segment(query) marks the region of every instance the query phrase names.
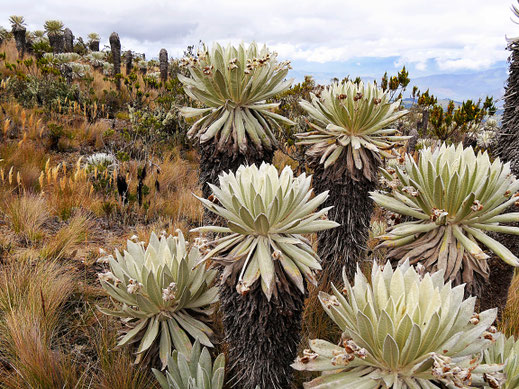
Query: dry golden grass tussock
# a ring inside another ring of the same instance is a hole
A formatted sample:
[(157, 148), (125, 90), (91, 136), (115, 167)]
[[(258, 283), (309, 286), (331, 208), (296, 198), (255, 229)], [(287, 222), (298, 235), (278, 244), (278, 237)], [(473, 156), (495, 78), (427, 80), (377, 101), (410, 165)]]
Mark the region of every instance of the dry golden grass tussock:
[(197, 179), (198, 175), (197, 166), (195, 166), (187, 160), (181, 157), (179, 149), (176, 148), (164, 156), (163, 161), (159, 163), (160, 175), (161, 189), (164, 189), (168, 191), (177, 191), (184, 186), (193, 187), (197, 187)]
[(12, 370), (2, 373), (0, 380), (2, 387), (10, 389), (29, 388), (50, 389), (59, 388), (70, 389), (79, 387), (82, 377), (71, 358), (59, 350), (54, 348), (45, 341), (45, 336), (42, 332), (39, 322), (23, 313), (12, 313), (7, 320), (7, 329), (11, 339), (12, 346), (15, 351), (14, 357), (9, 361), (9, 365)]
[(96, 150), (102, 149), (104, 146), (104, 136), (107, 131), (111, 128), (106, 122), (102, 122), (98, 121), (94, 123), (89, 123), (85, 121), (79, 128), (76, 135), (76, 138), (79, 144), (87, 144), (92, 146)]
[(12, 195), (6, 198), (1, 206), (3, 211), (6, 216), (10, 226), (14, 232), (21, 235), (27, 242), (36, 241), (42, 238), (42, 226), (48, 217), (48, 208), (45, 199), (40, 195), (29, 193), (24, 193), (20, 195)]
[(41, 142), (41, 140), (44, 128), (44, 117), (42, 111), (35, 108), (29, 109), (22, 107), (19, 103), (10, 101), (6, 106), (4, 114), (0, 116), (0, 120), (2, 121), (2, 135), (5, 137), (17, 135), (21, 138), (18, 142), (20, 144), (30, 139), (31, 140)]
[[(19, 58), (14, 38), (2, 44), (0, 48), (0, 52), (6, 54), (6, 62), (13, 64), (14, 63), (16, 64)], [(34, 59), (32, 65), (27, 68), (25, 65), (18, 65), (18, 68), (23, 69), (24, 72), (30, 74), (40, 74), (39, 70), (36, 65), (36, 61)], [(16, 71), (8, 69), (4, 65), (0, 67), (0, 73), (4, 76), (12, 76), (16, 74)], [(26, 53), (23, 59), (27, 59), (34, 58)]]
[[(73, 273), (58, 263), (39, 260), (22, 262), (14, 261), (4, 265), (0, 271), (0, 324), (5, 330), (7, 314), (24, 310), (32, 317), (40, 319), (40, 328), (50, 341), (54, 330), (60, 324), (60, 310), (75, 288)], [(5, 331), (0, 331), (0, 337), (4, 340)]]
[(87, 241), (88, 233), (92, 226), (92, 220), (83, 212), (77, 212), (69, 221), (66, 225), (61, 228), (44, 246), (40, 252), (41, 257), (45, 259), (60, 260), (72, 252), (78, 244)]
[(38, 188), (38, 178), (48, 156), (44, 148), (31, 141), (27, 141), (20, 144), (13, 142), (0, 145), (0, 177), (3, 184), (9, 183), (12, 186), (21, 186), (22, 188), (34, 190)]
[(8, 388), (73, 388), (79, 377), (70, 360), (55, 348), (55, 338), (62, 322), (63, 310), (75, 287), (73, 273), (55, 262), (13, 262), (0, 269), (0, 345), (4, 362), (4, 371), (0, 373), (0, 386)]
[(54, 213), (63, 219), (68, 219), (75, 208), (91, 209), (92, 203), (96, 201), (92, 184), (87, 177), (87, 173), (82, 165), (81, 158), (71, 167), (67, 168), (67, 164), (60, 164), (52, 168), (49, 163), (46, 163), (44, 170), (40, 172), (39, 181), (40, 186), (47, 197), (50, 205)]
[[(198, 174), (197, 165), (183, 158), (177, 148), (164, 157), (163, 161), (158, 165), (160, 174), (147, 178), (146, 183), (152, 190), (150, 197), (150, 206), (148, 210), (148, 214), (150, 218), (155, 218), (161, 216), (171, 217), (174, 225), (181, 223), (187, 223), (193, 226), (198, 226), (202, 222), (203, 208), (200, 203), (193, 195), (194, 193), (200, 197), (201, 193), (198, 182)], [(155, 180), (159, 181), (159, 191), (155, 186)]]

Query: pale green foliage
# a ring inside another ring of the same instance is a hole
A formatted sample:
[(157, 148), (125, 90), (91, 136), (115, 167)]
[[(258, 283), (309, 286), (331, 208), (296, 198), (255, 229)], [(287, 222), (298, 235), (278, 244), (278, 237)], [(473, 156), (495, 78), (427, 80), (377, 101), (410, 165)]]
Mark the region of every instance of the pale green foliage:
[(63, 64), (67, 64), (73, 62), (81, 60), (81, 56), (79, 54), (75, 53), (61, 53), (57, 54), (49, 53), (45, 53), (44, 55), (43, 53), (43, 58), (47, 59), (50, 63), (57, 65)]
[(383, 268), (374, 263), (370, 283), (358, 269), (352, 288), (344, 274), (345, 288), (340, 292), (333, 286), (333, 296), (320, 291), (319, 298), (324, 309), (344, 333), (338, 346), (323, 340), (312, 340), (310, 344), (311, 350), (306, 350), (292, 366), (298, 370), (317, 371), (325, 372), (322, 376), (306, 384), (306, 388), (374, 389), (381, 388), (439, 388), (438, 381), (461, 387), (481, 387), (484, 383), (483, 377), (499, 379), (499, 372), (503, 366), (481, 364), (481, 358), (477, 355), (490, 346), (494, 330), (490, 328), (496, 317), (496, 309), (485, 311), (478, 315), (474, 314), (475, 296), (464, 300), (464, 286), (451, 287), (451, 283), (444, 284), (442, 272), (420, 274), (406, 262), (393, 270), (389, 262)]
[(25, 20), (23, 16), (19, 16), (13, 15), (9, 17), (9, 21), (11, 24), (13, 28), (20, 28), (25, 26), (26, 25)]
[[(315, 283), (314, 271), (321, 269), (318, 256), (313, 250), (309, 241), (301, 235), (337, 227), (337, 223), (326, 219), (326, 213), (331, 207), (325, 208), (314, 214), (314, 210), (325, 201), (328, 196), (327, 191), (312, 198), (311, 177), (304, 174), (294, 178), (292, 170), (287, 166), (280, 174), (273, 165), (263, 163), (259, 169), (255, 166), (240, 166), (236, 173), (225, 173), (220, 176), (220, 186), (210, 185), (214, 196), (221, 205), (216, 204), (208, 200), (200, 198), (206, 208), (227, 220), (227, 227), (209, 226), (198, 228), (197, 231), (208, 231), (225, 234), (220, 238), (206, 244), (215, 247), (204, 256), (203, 260), (209, 259), (218, 260), (217, 255), (224, 256), (222, 263), (229, 266), (223, 276), (239, 271), (237, 291), (242, 294), (247, 293), (255, 282), (261, 278), (261, 286), (266, 296), (270, 299), (278, 283), (287, 280), (292, 282), (303, 294), (305, 289), (303, 276), (310, 282)], [(276, 267), (286, 274), (282, 277), (277, 274)]]
[(112, 173), (116, 168), (118, 164), (117, 158), (112, 154), (102, 152), (98, 152), (91, 155), (86, 158), (85, 162), (84, 167), (89, 174), (97, 170), (97, 172), (102, 173), (105, 171)]
[(204, 46), (197, 56), (184, 59), (183, 64), (189, 68), (190, 78), (178, 74), (178, 78), (184, 85), (185, 92), (193, 99), (198, 101), (207, 108), (197, 108), (183, 107), (180, 112), (187, 118), (203, 116), (188, 131), (188, 137), (200, 139), (201, 144), (210, 141), (217, 142), (217, 148), (221, 151), (228, 149), (245, 153), (252, 144), (257, 151), (273, 149), (276, 142), (274, 130), (280, 128), (280, 123), (294, 125), (292, 121), (270, 111), (280, 104), (265, 102), (290, 87), (292, 80), (284, 80), (290, 67), (288, 62), (277, 63), (277, 54), (269, 51), (266, 47), (260, 48), (254, 43), (246, 47), (243, 43), (236, 48), (230, 45), (225, 48), (216, 43), (210, 50)]
[(92, 32), (93, 33), (89, 33), (88, 36), (87, 36), (90, 42), (99, 41), (100, 41), (100, 35), (98, 33)]
[(93, 67), (102, 67), (109, 62), (107, 62), (108, 56), (107, 52), (99, 51), (95, 52), (91, 52), (82, 58), (84, 59), (90, 63)]
[(513, 336), (506, 338), (503, 334), (499, 334), (495, 343), (485, 351), (483, 361), (488, 364), (504, 364), (504, 372), (506, 376), (506, 382), (500, 387), (503, 389), (515, 389), (519, 387), (519, 342), (515, 340)]
[(489, 236), (487, 232), (519, 234), (519, 228), (500, 224), (519, 221), (519, 213), (506, 213), (507, 209), (517, 201), (515, 194), (519, 188), (519, 182), (511, 173), (509, 164), (502, 164), (498, 158), (491, 162), (488, 154), (479, 152), (477, 156), (472, 148), (463, 149), (462, 145), (448, 147), (444, 145), (433, 151), (427, 148), (421, 152), (418, 163), (408, 156), (403, 167), (386, 170), (382, 169), (384, 176), (393, 190), (388, 194), (372, 192), (371, 196), (381, 207), (418, 220), (406, 222), (397, 225), (381, 238), (385, 241), (381, 246), (395, 248), (387, 254), (390, 258), (401, 259), (409, 258), (411, 262), (422, 260), (427, 269), (443, 269), (446, 273), (444, 278), (472, 284), (474, 272), (488, 278), (487, 254), (482, 251), (481, 243), (510, 265), (519, 266), (519, 260), (512, 252), (496, 240)]
[(168, 356), (167, 367), (167, 371), (165, 375), (153, 368), (153, 372), (163, 389), (223, 389), (225, 366), (225, 359), (224, 354), (220, 354), (213, 363), (209, 351), (204, 346), (203, 351), (198, 339), (193, 346), (190, 354), (185, 354), (174, 350), (172, 355)]
[(45, 31), (43, 30), (36, 30), (32, 32), (33, 37), (39, 39), (43, 39), (45, 35)]
[(212, 314), (211, 304), (217, 302), (217, 287), (210, 287), (216, 276), (216, 271), (206, 269), (203, 265), (193, 269), (199, 259), (198, 248), (189, 249), (182, 233), (178, 230), (178, 236), (158, 237), (153, 233), (146, 249), (142, 243), (127, 242), (127, 250), (122, 254), (116, 250), (116, 258), (108, 257), (110, 271), (99, 275), (102, 286), (112, 299), (121, 304), (116, 310), (100, 308), (103, 313), (123, 318), (126, 324), (131, 328), (119, 342), (119, 346), (131, 343), (139, 343), (137, 351), (139, 361), (148, 349), (155, 353), (158, 347), (161, 362), (165, 366), (172, 347), (186, 354), (192, 348), (188, 334), (194, 339), (199, 339), (203, 345), (213, 346), (209, 338), (213, 331), (201, 321), (202, 317)]
[(307, 112), (312, 120), (309, 124), (314, 131), (298, 134), (299, 144), (312, 145), (307, 152), (310, 157), (318, 160), (326, 168), (338, 161), (340, 157), (346, 158), (340, 161), (345, 164), (352, 175), (355, 170), (364, 171), (366, 177), (371, 178), (370, 167), (372, 158), (380, 159), (379, 154), (388, 157), (392, 156), (386, 151), (395, 146), (396, 142), (409, 138), (396, 135), (397, 129), (386, 128), (406, 114), (406, 110), (399, 110), (400, 100), (391, 103), (389, 93), (384, 91), (373, 83), (354, 83), (350, 81), (344, 83), (334, 83), (322, 91), (320, 97), (311, 93), (311, 102), (303, 100), (299, 103)]
[(49, 35), (57, 35), (62, 33), (64, 28), (64, 25), (62, 21), (58, 20), (47, 20), (44, 24), (44, 28), (48, 36)]

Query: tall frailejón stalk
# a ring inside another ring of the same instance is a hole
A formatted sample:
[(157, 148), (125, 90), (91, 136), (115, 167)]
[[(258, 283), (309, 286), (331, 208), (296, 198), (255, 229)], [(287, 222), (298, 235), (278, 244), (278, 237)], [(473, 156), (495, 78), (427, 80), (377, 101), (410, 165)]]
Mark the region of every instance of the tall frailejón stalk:
[(121, 83), (119, 76), (121, 72), (121, 45), (119, 37), (117, 33), (113, 32), (110, 36), (109, 40), (111, 48), (114, 70), (114, 75), (116, 79), (116, 83), (117, 89), (120, 89)]
[(314, 272), (320, 269), (319, 258), (303, 235), (336, 227), (337, 223), (325, 219), (328, 207), (314, 213), (315, 209), (326, 200), (327, 192), (312, 197), (311, 178), (303, 174), (295, 178), (292, 171), (288, 166), (281, 173), (271, 164), (262, 164), (259, 168), (255, 166), (241, 166), (236, 173), (225, 173), (220, 176), (219, 186), (209, 185), (213, 195), (212, 200), (200, 199), (208, 210), (213, 212), (226, 222), (226, 226), (212, 226), (202, 227), (197, 230), (219, 235), (212, 241), (206, 244), (208, 248), (203, 260), (212, 259), (223, 267), (220, 297), (230, 368), (230, 386), (242, 389), (266, 388), (273, 389), (290, 389), (292, 374), (290, 365), (297, 352), (300, 339), (301, 319), (307, 282), (315, 284)]
[(373, 206), (373, 202), (369, 197), (369, 192), (376, 188), (377, 170), (381, 163), (381, 156), (390, 157), (389, 150), (407, 137), (397, 136), (397, 130), (388, 127), (408, 112), (400, 109), (400, 101), (390, 101), (390, 96), (375, 84), (353, 83), (348, 81), (344, 83), (335, 83), (326, 88), (318, 97), (312, 93), (310, 102), (302, 100), (300, 103), (310, 116), (310, 131), (298, 135), (301, 144), (310, 146), (307, 151), (311, 165), (314, 169), (313, 186), (317, 192), (329, 190), (329, 197), (323, 206), (334, 206), (327, 217), (341, 224), (338, 228), (321, 233), (318, 238), (318, 251), (323, 263), (322, 279), (326, 286), (329, 281), (339, 283), (344, 265), (348, 279), (352, 280), (355, 273), (357, 261), (361, 260), (366, 248)]
[(16, 44), (17, 51), (20, 58), (23, 58), (26, 48), (26, 32), (25, 21), (23, 17), (14, 15), (10, 16), (9, 20), (11, 24), (12, 28), (12, 33), (14, 37)]
[(64, 50), (66, 53), (73, 52), (74, 48), (74, 36), (72, 32), (69, 28), (65, 28), (63, 35), (64, 37)]
[(51, 46), (54, 54), (58, 54), (64, 52), (64, 24), (59, 20), (47, 20), (44, 25), (44, 28), (46, 32)]
[(160, 79), (164, 83), (167, 81), (168, 77), (168, 55), (167, 50), (163, 48), (163, 49), (160, 50), (159, 57)]
[[(519, 37), (508, 39), (507, 49), (511, 52), (509, 59), (509, 71), (508, 80), (505, 88), (504, 105), (504, 111), (502, 119), (502, 127), (498, 134), (494, 152), (498, 156), (505, 162), (509, 162), (512, 173), (519, 178), (519, 73)], [(508, 292), (513, 275), (513, 269), (505, 264), (494, 256), (490, 259), (491, 265), (490, 280), (482, 294), (482, 306), (487, 307), (494, 306), (499, 303), (504, 304), (508, 296)], [(498, 240), (507, 247), (517, 256), (519, 256), (519, 238), (511, 235), (499, 236)], [(519, 18), (519, 8), (512, 6), (512, 11), (515, 16)], [(514, 225), (519, 227), (519, 223)]]

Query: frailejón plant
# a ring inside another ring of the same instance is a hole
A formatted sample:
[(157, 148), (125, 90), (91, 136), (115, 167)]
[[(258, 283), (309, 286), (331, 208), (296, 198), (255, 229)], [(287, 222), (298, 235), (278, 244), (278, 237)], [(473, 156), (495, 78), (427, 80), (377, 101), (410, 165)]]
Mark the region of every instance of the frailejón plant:
[(380, 156), (392, 157), (387, 150), (392, 148), (399, 142), (409, 138), (397, 135), (397, 130), (388, 128), (394, 122), (407, 114), (407, 110), (399, 110), (400, 100), (390, 102), (390, 95), (373, 83), (354, 83), (349, 81), (344, 83), (334, 83), (322, 91), (320, 97), (311, 93), (311, 102), (303, 100), (299, 103), (311, 117), (309, 124), (313, 131), (299, 134), (300, 144), (311, 145), (307, 152), (308, 156), (324, 165), (325, 169), (336, 163), (335, 170), (342, 170), (347, 169), (349, 174), (355, 179), (360, 173), (370, 180), (374, 178), (372, 173), (374, 161), (380, 161)]
[(185, 92), (192, 98), (204, 106), (203, 108), (185, 107), (179, 111), (187, 118), (200, 117), (188, 131), (188, 137), (199, 139), (200, 143), (214, 142), (217, 150), (247, 153), (252, 145), (256, 152), (264, 149), (271, 150), (277, 142), (274, 133), (281, 123), (293, 125), (292, 121), (271, 111), (280, 103), (267, 103), (266, 101), (289, 88), (293, 80), (285, 80), (289, 69), (289, 62), (277, 62), (277, 54), (269, 51), (266, 46), (258, 48), (255, 42), (246, 47), (243, 43), (237, 47), (229, 45), (225, 48), (216, 43), (209, 49), (204, 46), (197, 56), (185, 58), (183, 62), (189, 70), (191, 77), (185, 77), (178, 73), (178, 78), (184, 85)]
[(442, 270), (433, 274), (418, 271), (406, 262), (393, 270), (389, 262), (383, 268), (374, 264), (370, 283), (359, 269), (352, 287), (344, 275), (345, 286), (341, 292), (333, 286), (333, 294), (320, 293), (320, 301), (326, 312), (344, 333), (339, 345), (318, 339), (310, 341), (310, 349), (303, 352), (293, 365), (296, 370), (321, 371), (323, 375), (306, 384), (306, 388), (376, 389), (381, 388), (422, 389), (439, 388), (438, 382), (442, 382), (450, 387), (481, 387), (493, 380), (500, 381), (502, 366), (481, 363), (481, 353), (492, 344), (496, 330), (492, 325), (496, 316), (496, 309), (474, 314), (475, 296), (464, 300), (464, 286), (451, 287), (451, 282), (444, 284)]
[(485, 387), (489, 389), (499, 387), (502, 389), (514, 389), (519, 387), (519, 342), (515, 340), (513, 336), (506, 338), (506, 336), (502, 334), (498, 334), (496, 337), (496, 342), (484, 352), (483, 362), (487, 364), (500, 364), (504, 365), (504, 373), (506, 377), (505, 383), (498, 387), (499, 382), (491, 382)]
[(198, 339), (193, 346), (190, 353), (186, 354), (174, 350), (167, 360), (167, 370), (164, 374), (153, 368), (154, 375), (163, 389), (222, 389), (224, 384), (225, 362), (224, 354), (219, 354), (213, 364), (208, 348), (202, 348)]
[(497, 158), (492, 162), (486, 152), (475, 153), (472, 148), (443, 145), (433, 151), (429, 148), (420, 153), (418, 163), (408, 156), (402, 168), (397, 167), (382, 171), (392, 189), (391, 193), (372, 192), (371, 196), (380, 207), (415, 219), (395, 226), (380, 238), (384, 241), (380, 246), (392, 248), (387, 255), (391, 259), (403, 260), (409, 259), (411, 263), (421, 262), (428, 270), (435, 269), (443, 269), (445, 279), (452, 279), (458, 284), (467, 282), (469, 292), (474, 289), (474, 273), (479, 274), (484, 279), (488, 278), (489, 271), (487, 261), (489, 255), (484, 252), (481, 245), (486, 247), (512, 266), (519, 266), (519, 260), (511, 251), (489, 235), (488, 232), (511, 234), (519, 234), (519, 228), (501, 224), (519, 221), (519, 213), (506, 211), (518, 200), (516, 192), (519, 188), (519, 181), (511, 174), (509, 164), (504, 164)]
[[(263, 291), (269, 300), (276, 288), (276, 283), (291, 282), (303, 293), (305, 289), (304, 279), (315, 284), (314, 272), (320, 269), (319, 259), (313, 250), (308, 240), (301, 235), (337, 227), (338, 223), (326, 219), (326, 214), (331, 207), (314, 212), (317, 207), (325, 201), (327, 192), (312, 197), (311, 176), (301, 175), (294, 178), (293, 171), (287, 166), (280, 174), (274, 165), (263, 163), (259, 168), (255, 166), (241, 166), (236, 173), (225, 173), (220, 176), (220, 186), (210, 185), (213, 195), (213, 200), (199, 198), (205, 207), (227, 221), (227, 227), (215, 226), (207, 226), (195, 229), (195, 231), (220, 233), (224, 235), (206, 245), (214, 247), (203, 256), (202, 262), (210, 258), (227, 266), (223, 279), (232, 274), (238, 274), (236, 289), (241, 294), (246, 294), (255, 282), (260, 280)], [(284, 271), (281, 277), (278, 271)]]
[(300, 342), (301, 324), (305, 294), (306, 282), (315, 283), (314, 272), (320, 269), (319, 259), (313, 250), (310, 241), (302, 235), (336, 227), (337, 223), (327, 220), (326, 215), (329, 208), (325, 208), (318, 212), (313, 212), (327, 198), (327, 192), (312, 196), (311, 179), (304, 174), (296, 177), (288, 166), (281, 173), (272, 165), (263, 163), (259, 168), (255, 165), (239, 167), (235, 173), (225, 173), (219, 176), (219, 186), (211, 185), (212, 195), (207, 199), (200, 199), (206, 208), (219, 216), (224, 226), (204, 226), (197, 231), (218, 233), (213, 241), (207, 243), (207, 251), (202, 260), (211, 259), (224, 267), (220, 289), (220, 307), (223, 317), (230, 369), (228, 375), (229, 384), (240, 389), (253, 389), (257, 388), (283, 389), (291, 386), (293, 371), (290, 367)]
[(127, 248), (122, 254), (116, 250), (116, 257), (106, 257), (111, 270), (99, 275), (101, 285), (117, 306), (115, 310), (100, 308), (103, 313), (122, 318), (129, 329), (117, 345), (137, 344), (137, 363), (148, 352), (154, 356), (158, 354), (163, 366), (167, 363), (167, 359), (173, 348), (188, 354), (191, 348), (191, 339), (199, 339), (203, 345), (212, 346), (210, 339), (212, 331), (204, 321), (212, 312), (211, 304), (217, 302), (217, 288), (211, 286), (216, 276), (216, 270), (207, 270), (204, 266), (194, 267), (199, 261), (199, 252), (196, 247), (190, 248), (179, 230), (178, 236), (158, 237), (153, 233), (146, 248), (143, 243), (127, 242)]
[(340, 282), (342, 268), (346, 267), (348, 278), (353, 279), (357, 262), (363, 258), (368, 238), (371, 215), (374, 207), (373, 201), (369, 197), (369, 192), (376, 188), (377, 178), (377, 171), (383, 156), (390, 156), (389, 150), (408, 137), (399, 136), (394, 128), (395, 122), (408, 112), (400, 109), (400, 101), (390, 101), (390, 94), (372, 83), (354, 83), (349, 81), (344, 83), (334, 83), (323, 90), (319, 96), (311, 95), (311, 102), (301, 100), (300, 104), (309, 114), (311, 131), (299, 134), (300, 144), (310, 146), (306, 152), (314, 169), (313, 186), (317, 192), (329, 190), (329, 197), (324, 206), (334, 206), (329, 215), (330, 219), (342, 224), (339, 228), (324, 232), (318, 236), (318, 253), (322, 260), (323, 268), (321, 279), (324, 286), (330, 282)]

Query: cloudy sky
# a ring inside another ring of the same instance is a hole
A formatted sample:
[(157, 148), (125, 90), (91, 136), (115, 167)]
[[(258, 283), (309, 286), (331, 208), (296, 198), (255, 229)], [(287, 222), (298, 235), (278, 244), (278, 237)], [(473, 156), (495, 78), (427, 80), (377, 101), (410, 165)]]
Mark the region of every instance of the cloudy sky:
[(171, 55), (180, 56), (187, 45), (213, 41), (228, 42), (255, 41), (267, 44), (278, 52), (280, 58), (292, 60), (295, 71), (329, 74), (379, 77), (385, 71), (395, 73), (403, 64), (408, 67), (412, 77), (443, 73), (463, 73), (503, 67), (507, 57), (505, 36), (519, 35), (519, 26), (511, 21), (510, 0), (302, 0), (294, 1), (272, 0), (201, 0), (197, 1), (179, 0), (97, 0), (75, 1), (51, 0), (0, 0), (0, 23), (7, 27), (9, 14), (24, 15), (30, 30), (41, 29), (44, 21), (50, 19), (60, 19), (78, 36), (85, 36), (94, 30), (102, 36), (102, 44), (107, 44), (109, 35), (113, 30), (119, 33), (123, 47), (146, 53), (148, 57), (156, 57), (160, 48), (165, 47)]

